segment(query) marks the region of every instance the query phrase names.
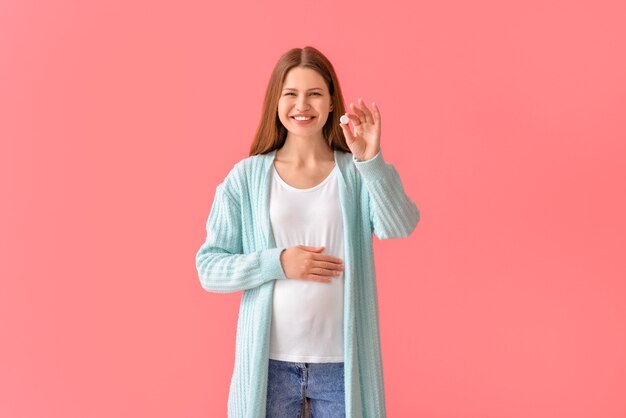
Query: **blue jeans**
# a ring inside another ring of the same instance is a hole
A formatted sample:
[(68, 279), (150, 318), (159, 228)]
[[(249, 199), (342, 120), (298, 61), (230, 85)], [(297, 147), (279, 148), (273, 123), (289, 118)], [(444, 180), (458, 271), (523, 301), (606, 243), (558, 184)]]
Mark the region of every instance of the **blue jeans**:
[(345, 417), (344, 382), (344, 363), (308, 363), (281, 361), (269, 358), (267, 399), (266, 406), (266, 418), (298, 418), (303, 417), (305, 412), (310, 410), (311, 418)]

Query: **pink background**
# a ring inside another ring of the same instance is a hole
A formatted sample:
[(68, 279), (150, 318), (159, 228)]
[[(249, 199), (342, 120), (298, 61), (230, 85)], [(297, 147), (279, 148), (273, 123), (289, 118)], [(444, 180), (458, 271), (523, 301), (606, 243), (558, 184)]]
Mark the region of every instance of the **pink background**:
[(388, 414), (392, 417), (570, 417), (626, 417), (626, 193), (626, 34), (624, 1), (460, 1), (391, 3), (350, 1), (217, 3), (184, 1), (37, 2), (33, 0), (0, 2), (0, 190), (2, 197), (0, 224), (0, 317), (0, 417), (225, 417), (234, 356), (236, 322), (241, 293), (211, 294), (200, 288), (194, 256), (205, 237), (205, 225), (216, 187), (235, 163), (246, 156), (260, 116), (261, 103), (271, 69), (280, 55), (291, 47), (316, 46), (335, 64), (348, 103), (360, 97), (378, 103), (382, 114), (381, 144), (386, 159), (398, 169), (407, 192), (420, 208), (422, 220), (410, 238), (375, 242)]

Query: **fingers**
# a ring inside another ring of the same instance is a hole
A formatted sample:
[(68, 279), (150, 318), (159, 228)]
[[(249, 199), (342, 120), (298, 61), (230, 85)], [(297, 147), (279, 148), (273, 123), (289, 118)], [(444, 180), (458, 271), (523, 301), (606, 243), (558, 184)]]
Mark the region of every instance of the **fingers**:
[(374, 122), (374, 120), (372, 114), (365, 104), (362, 98), (359, 98), (359, 104), (361, 107), (362, 111), (365, 115), (365, 118), (367, 122), (373, 124)]
[(310, 280), (322, 282), (330, 282), (334, 278), (339, 277), (345, 269), (343, 262), (340, 258), (330, 256), (316, 255), (312, 257), (315, 262), (315, 266), (313, 267), (309, 266), (306, 278)]
[(322, 254), (312, 254), (312, 259), (318, 262), (325, 262), (339, 264), (343, 264), (343, 260), (339, 258), (333, 256)]
[(310, 274), (310, 275), (307, 276), (306, 280), (322, 282), (327, 283), (331, 282), (332, 279), (328, 277)]
[[(345, 113), (345, 114), (349, 119), (353, 121), (353, 124), (357, 125), (361, 123), (361, 122), (360, 118), (356, 115), (355, 114)], [(347, 123), (346, 126), (348, 126)]]
[(315, 268), (311, 271), (311, 275), (315, 275), (329, 277), (337, 277), (341, 275), (343, 271), (329, 269)]
[(338, 276), (345, 270), (345, 266), (342, 260), (338, 258), (333, 257), (329, 257), (323, 258), (317, 257), (319, 258), (315, 259), (313, 264), (310, 268), (309, 272), (320, 275), (325, 275)]
[(321, 276), (325, 276), (336, 277), (340, 275), (344, 271), (332, 269), (314, 268), (313, 270), (312, 268), (310, 274)]
[(351, 119), (356, 127), (362, 123), (367, 123), (374, 124), (380, 122), (380, 112), (375, 102), (372, 102), (372, 106), (374, 110), (373, 114), (365, 104), (362, 98), (358, 98), (358, 104), (350, 103), (350, 107), (355, 114), (351, 114), (345, 113)]
[(358, 125), (367, 121), (367, 119), (365, 113), (356, 105), (352, 102), (351, 101), (350, 106), (350, 107), (354, 113), (358, 116), (357, 123), (354, 125)]
[[(346, 141), (349, 146), (355, 141), (355, 139), (352, 133), (348, 124), (340, 124), (341, 127), (343, 131)], [(352, 115), (346, 113), (346, 114), (351, 120), (358, 119), (356, 116)]]
[(374, 110), (374, 119), (375, 123), (380, 124), (381, 120), (381, 117), (380, 112), (376, 103), (374, 102), (372, 102), (372, 106)]
[(312, 267), (315, 269), (319, 269), (325, 271), (343, 271), (346, 267), (341, 263), (321, 262), (316, 264), (316, 267)]
[(335, 270), (331, 270), (319, 268), (314, 268), (310, 270), (309, 274), (305, 277), (310, 280), (318, 281), (323, 282), (330, 282), (334, 278), (339, 277), (342, 273), (342, 271)]

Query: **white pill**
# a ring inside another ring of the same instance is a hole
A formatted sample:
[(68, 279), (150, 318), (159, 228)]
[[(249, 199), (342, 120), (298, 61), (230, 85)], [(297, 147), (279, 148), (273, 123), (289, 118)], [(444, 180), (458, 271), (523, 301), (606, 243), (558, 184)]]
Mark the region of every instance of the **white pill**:
[(340, 122), (343, 124), (348, 124), (349, 120), (349, 117), (346, 115), (342, 115), (340, 118)]

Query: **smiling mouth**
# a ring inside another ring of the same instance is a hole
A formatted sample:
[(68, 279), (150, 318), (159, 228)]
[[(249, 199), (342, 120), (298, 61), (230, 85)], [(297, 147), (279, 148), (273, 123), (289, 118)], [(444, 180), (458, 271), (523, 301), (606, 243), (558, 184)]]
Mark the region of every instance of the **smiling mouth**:
[(299, 117), (291, 116), (291, 118), (297, 121), (306, 121), (310, 120), (314, 118), (314, 116), (308, 117)]

